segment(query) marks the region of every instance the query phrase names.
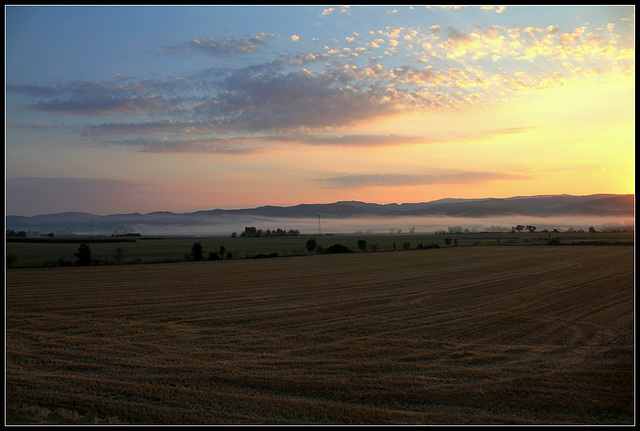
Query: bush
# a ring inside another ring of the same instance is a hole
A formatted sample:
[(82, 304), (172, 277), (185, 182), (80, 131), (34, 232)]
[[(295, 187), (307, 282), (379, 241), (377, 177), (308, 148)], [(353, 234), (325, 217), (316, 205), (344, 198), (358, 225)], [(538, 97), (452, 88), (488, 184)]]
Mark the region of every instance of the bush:
[(124, 258), (124, 252), (122, 248), (120, 247), (119, 247), (115, 250), (115, 254), (114, 257), (117, 264), (121, 264), (123, 262)]
[(335, 244), (329, 247), (328, 247), (327, 251), (332, 254), (339, 253), (352, 253), (352, 250), (351, 250), (347, 247), (340, 244)]
[(548, 245), (561, 245), (560, 238), (558, 237), (554, 237), (556, 238), (552, 238), (548, 241)]
[(267, 254), (269, 255), (261, 253), (253, 256), (254, 259), (273, 258), (279, 257), (279, 253), (275, 252), (271, 252), (273, 253)]

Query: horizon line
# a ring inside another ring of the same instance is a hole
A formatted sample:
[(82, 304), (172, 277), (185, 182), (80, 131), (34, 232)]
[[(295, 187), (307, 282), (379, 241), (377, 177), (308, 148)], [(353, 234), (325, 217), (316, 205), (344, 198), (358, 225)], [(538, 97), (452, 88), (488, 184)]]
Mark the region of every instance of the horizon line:
[(476, 201), (496, 199), (497, 200), (525, 198), (554, 197), (560, 196), (577, 197), (604, 196), (635, 196), (635, 193), (597, 193), (580, 195), (576, 194), (561, 193), (558, 194), (520, 195), (501, 198), (490, 197), (480, 198), (441, 198), (430, 201), (412, 202), (391, 202), (386, 204), (356, 200), (342, 200), (324, 203), (302, 203), (290, 205), (273, 205), (269, 204), (250, 207), (201, 209), (185, 212), (177, 212), (166, 210), (159, 210), (143, 213), (136, 211), (125, 213), (96, 214), (83, 211), (66, 211), (36, 214), (28, 216), (17, 214), (7, 214), (5, 201), (5, 217), (25, 217), (25, 218), (66, 214), (83, 214), (92, 216), (103, 217), (117, 215), (135, 215), (133, 214), (147, 215), (157, 213), (168, 213), (180, 215), (212, 211), (237, 211), (250, 210), (270, 207), (277, 208), (290, 208), (305, 205), (331, 205), (341, 203), (361, 203), (380, 206), (395, 205), (405, 205), (424, 204), (441, 201), (450, 200), (470, 201), (472, 200)]

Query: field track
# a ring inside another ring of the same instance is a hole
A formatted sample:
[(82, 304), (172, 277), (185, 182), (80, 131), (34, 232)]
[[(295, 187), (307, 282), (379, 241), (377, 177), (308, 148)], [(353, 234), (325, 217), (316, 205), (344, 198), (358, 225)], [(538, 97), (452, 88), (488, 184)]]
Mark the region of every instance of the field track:
[(634, 246), (522, 247), (478, 247), (247, 260), (141, 265), (24, 269), (8, 269), (6, 277), (6, 423), (280, 424), (634, 424)]

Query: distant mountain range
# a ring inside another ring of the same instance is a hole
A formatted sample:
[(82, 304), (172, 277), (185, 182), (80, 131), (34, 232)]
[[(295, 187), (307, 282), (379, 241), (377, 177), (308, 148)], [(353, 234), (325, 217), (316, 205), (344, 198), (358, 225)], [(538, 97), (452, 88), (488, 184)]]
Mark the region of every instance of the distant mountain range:
[(244, 219), (308, 219), (321, 217), (325, 219), (376, 217), (438, 217), (483, 218), (510, 216), (537, 217), (589, 216), (594, 217), (634, 217), (635, 195), (600, 194), (580, 196), (563, 195), (522, 196), (500, 199), (493, 198), (477, 199), (443, 199), (429, 202), (394, 204), (379, 204), (354, 201), (343, 201), (327, 204), (303, 204), (292, 206), (263, 206), (255, 208), (228, 210), (219, 209), (198, 211), (189, 213), (155, 212), (147, 213), (114, 214), (104, 216), (79, 212), (68, 212), (27, 217), (11, 215), (6, 216), (6, 229), (47, 232), (72, 231), (76, 233), (87, 233), (95, 227), (97, 232), (134, 231), (138, 226), (179, 227), (211, 225), (236, 218), (240, 230)]

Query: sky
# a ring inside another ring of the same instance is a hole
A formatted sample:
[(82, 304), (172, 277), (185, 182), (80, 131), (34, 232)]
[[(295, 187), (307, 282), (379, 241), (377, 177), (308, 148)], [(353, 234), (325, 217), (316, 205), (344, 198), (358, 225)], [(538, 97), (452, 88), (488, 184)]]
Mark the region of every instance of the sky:
[(635, 6), (34, 6), (5, 7), (5, 215), (30, 215), (77, 211), (103, 215), (119, 213), (247, 208), (268, 205), (282, 206), (354, 200), (383, 204), (433, 201), (444, 198), (500, 198), (529, 195), (564, 194), (635, 193)]

